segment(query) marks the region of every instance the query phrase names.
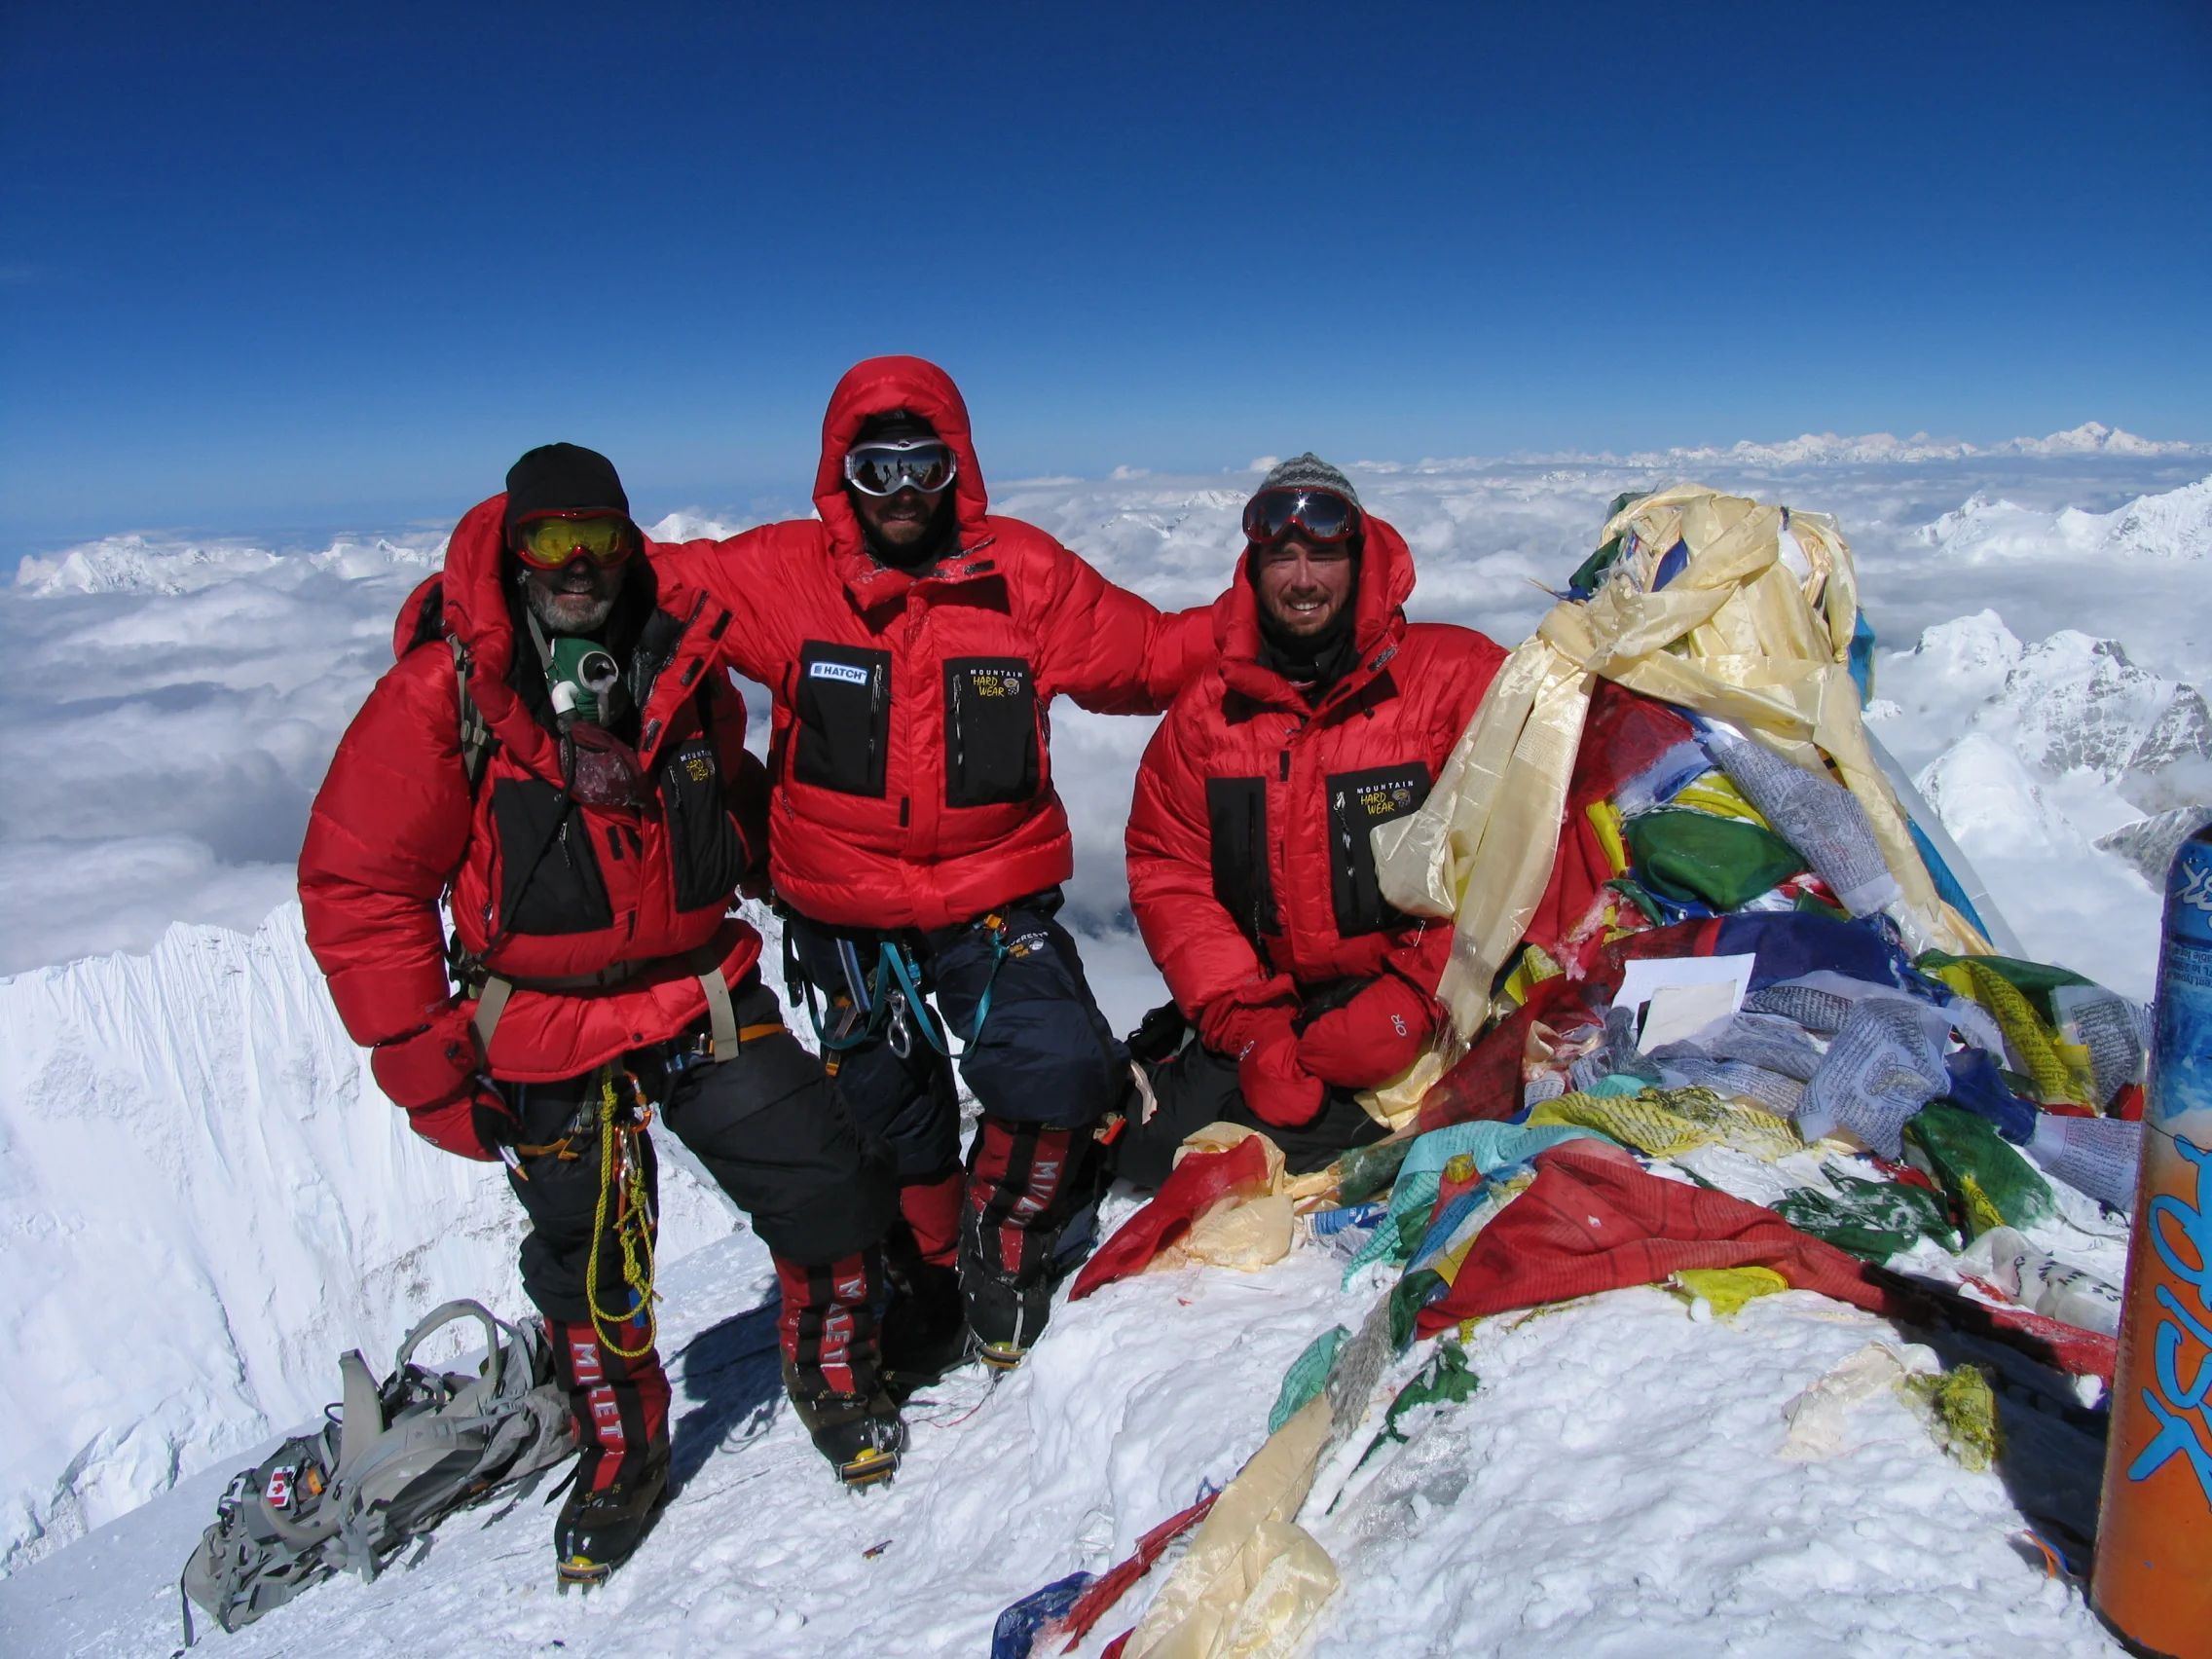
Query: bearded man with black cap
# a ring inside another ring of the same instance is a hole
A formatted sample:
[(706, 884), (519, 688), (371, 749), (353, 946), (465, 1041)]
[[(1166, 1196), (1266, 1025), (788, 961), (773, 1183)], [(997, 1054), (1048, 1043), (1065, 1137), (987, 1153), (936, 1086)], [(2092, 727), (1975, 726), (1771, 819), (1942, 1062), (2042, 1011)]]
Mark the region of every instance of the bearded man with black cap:
[[(839, 381), (825, 418), (814, 519), (766, 526), (726, 541), (654, 550), (661, 570), (711, 594), (723, 661), (768, 688), (774, 700), (772, 878), (786, 920), (787, 975), (815, 1008), (840, 1096), (897, 1154), (901, 1197), (885, 1345), (902, 1370), (923, 1378), (976, 1349), (992, 1366), (1016, 1364), (1047, 1322), (1063, 1229), (1083, 1199), (1095, 1127), (1126, 1088), (1126, 1057), (1097, 1009), (1073, 939), (1056, 918), (1073, 863), (1068, 818), (1052, 787), (1049, 707), (1058, 694), (1098, 713), (1158, 713), (1214, 652), (1209, 610), (1161, 615), (1033, 526), (991, 514), (964, 400), (944, 371), (914, 357), (881, 357), (858, 364)], [(948, 1038), (982, 1112), (965, 1166)]]
[(1506, 654), (1484, 635), (1456, 626), (1408, 623), (1402, 608), (1415, 583), (1410, 550), (1394, 528), (1364, 510), (1350, 480), (1310, 452), (1274, 467), (1246, 506), (1239, 573), (1223, 605), (1220, 659), (1180, 694), (1142, 757), (1125, 836), (1132, 908), (1149, 950), (1174, 997), (1130, 1039), (1141, 1087), (1117, 1146), (1117, 1172), (1145, 1187), (1161, 1184), (1184, 1136), (1215, 1120), (1254, 1126), (1277, 1141), (1293, 1173), (1304, 1173), (1384, 1132), (1354, 1096), (1410, 1069), (1431, 1038), (1442, 1011), (1433, 996), (1451, 948), (1451, 926), (1398, 913), (1380, 895), (1369, 832), (1421, 804)]
[(555, 1528), (560, 1582), (593, 1585), (637, 1549), (668, 1486), (670, 1387), (656, 1350), (650, 1270), (657, 1161), (644, 1122), (654, 1113), (743, 1209), (776, 1259), (784, 1296), (780, 1328), (793, 1400), (849, 1484), (884, 1478), (896, 1467), (904, 1430), (882, 1404), (869, 1288), (895, 1199), (889, 1158), (862, 1135), (815, 1058), (789, 1033), (757, 969), (760, 936), (729, 910), (766, 855), (765, 777), (744, 747), (745, 707), (719, 669), (706, 598), (653, 571), (613, 466), (592, 451), (561, 443), (532, 450), (455, 531), (444, 567), (402, 608), (389, 669), (349, 727), (313, 805), (299, 870), (308, 940), (350, 1034), (369, 1049), (376, 1081), (427, 1141), (464, 1158), (501, 1161), (533, 1226), (520, 1250), (524, 1287), (546, 1318), (556, 1371), (568, 1391), (582, 1461)]

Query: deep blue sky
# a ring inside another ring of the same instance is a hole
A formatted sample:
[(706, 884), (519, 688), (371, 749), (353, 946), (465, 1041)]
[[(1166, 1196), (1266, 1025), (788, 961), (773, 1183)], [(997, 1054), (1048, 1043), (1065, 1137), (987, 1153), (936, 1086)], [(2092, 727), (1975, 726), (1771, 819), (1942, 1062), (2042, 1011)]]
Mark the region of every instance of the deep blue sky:
[(0, 540), (13, 545), (150, 524), (240, 527), (458, 512), (527, 445), (561, 436), (607, 449), (645, 504), (801, 495), (828, 388), (861, 355), (911, 350), (945, 363), (975, 406), (987, 474), (1216, 469), (1311, 445), (1346, 460), (1632, 447), (1884, 429), (1993, 440), (2099, 419), (2157, 437), (2212, 438), (2212, 7), (2205, 0), (1701, 5), (1557, 0), (1428, 6), (661, 5), (0, 4)]

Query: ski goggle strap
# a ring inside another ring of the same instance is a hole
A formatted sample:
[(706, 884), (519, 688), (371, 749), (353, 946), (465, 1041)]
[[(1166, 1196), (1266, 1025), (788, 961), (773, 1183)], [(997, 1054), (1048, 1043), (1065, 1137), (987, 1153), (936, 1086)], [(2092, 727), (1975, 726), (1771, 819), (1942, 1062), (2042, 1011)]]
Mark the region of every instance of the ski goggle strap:
[(523, 521), (514, 531), (514, 551), (527, 566), (549, 571), (562, 569), (577, 557), (585, 557), (604, 568), (623, 564), (637, 548), (637, 536), (630, 520), (620, 515), (601, 514), (588, 516), (542, 515)]
[(947, 443), (932, 438), (875, 440), (854, 446), (844, 458), (844, 476), (853, 487), (871, 497), (887, 497), (908, 487), (933, 495), (950, 484), (957, 473), (957, 458)]
[(1266, 546), (1283, 538), (1295, 528), (1315, 544), (1329, 544), (1348, 540), (1360, 527), (1359, 507), (1338, 492), (1321, 488), (1278, 488), (1260, 491), (1247, 504), (1243, 518), (1244, 535), (1255, 545)]

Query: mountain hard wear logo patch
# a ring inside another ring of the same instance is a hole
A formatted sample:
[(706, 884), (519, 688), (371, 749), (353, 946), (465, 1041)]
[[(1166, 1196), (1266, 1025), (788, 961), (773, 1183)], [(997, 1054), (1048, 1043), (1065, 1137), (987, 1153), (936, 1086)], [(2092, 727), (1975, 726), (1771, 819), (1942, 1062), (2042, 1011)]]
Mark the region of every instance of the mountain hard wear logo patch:
[(1371, 819), (1388, 820), (1411, 810), (1417, 803), (1416, 792), (1410, 783), (1401, 780), (1364, 785), (1355, 793), (1356, 806), (1364, 816)]
[(1010, 698), (1021, 695), (1023, 688), (1023, 678), (1017, 671), (1003, 669), (980, 669), (971, 672), (970, 682), (976, 696), (987, 698)]

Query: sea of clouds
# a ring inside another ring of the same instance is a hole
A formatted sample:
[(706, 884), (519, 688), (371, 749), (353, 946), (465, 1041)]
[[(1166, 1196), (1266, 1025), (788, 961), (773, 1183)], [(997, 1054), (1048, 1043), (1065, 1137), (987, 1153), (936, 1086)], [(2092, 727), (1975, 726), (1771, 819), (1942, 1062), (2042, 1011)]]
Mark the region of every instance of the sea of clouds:
[[(390, 658), (390, 622), (407, 591), (440, 561), (440, 533), (342, 535), (314, 548), (130, 534), (24, 560), (0, 598), (0, 643), (14, 671), (0, 687), (0, 975), (111, 950), (149, 950), (172, 920), (250, 930), (287, 896), (309, 803), (346, 722)], [(1411, 615), (1479, 627), (1509, 645), (1525, 637), (1590, 545), (1613, 497), (1685, 478), (1836, 516), (1858, 551), (1865, 605), (1886, 649), (1911, 651), (1926, 629), (1987, 613), (2015, 655), (1970, 670), (1906, 664), (1899, 688), (1917, 687), (1877, 729), (1915, 772), (1939, 759), (2008, 672), (2051, 673), (2043, 643), (2065, 631), (2113, 644), (2143, 677), (2195, 684), (2212, 672), (2212, 611), (2200, 598), (2212, 517), (2212, 447), (2150, 441), (2095, 424), (1990, 448), (1882, 435), (1634, 455), (1364, 462), (1349, 467), (1370, 506), (1405, 533), (1420, 569)], [(1111, 576), (1167, 607), (1205, 603), (1232, 573), (1240, 542), (1236, 521), (1252, 473), (1168, 478), (1119, 468), (1111, 478), (996, 482), (993, 507), (1047, 528)], [(1157, 987), (1128, 928), (1120, 840), (1132, 773), (1153, 722), (1092, 716), (1063, 705), (1054, 712), (1055, 771), (1079, 839), (1072, 917), (1095, 941), (1112, 1003), (1142, 999)], [(2046, 753), (2024, 754), (2011, 803), (1991, 797), (2003, 771), (1984, 751), (1977, 767), (1953, 766), (1947, 807), (1981, 844), (2009, 813), (2024, 839), (2098, 835), (2142, 810), (2111, 777), (2086, 798)], [(748, 519), (694, 506), (668, 513), (655, 532), (670, 538), (740, 529)], [(756, 746), (764, 737), (765, 697), (753, 687)], [(1994, 718), (1976, 729), (2015, 754)]]

